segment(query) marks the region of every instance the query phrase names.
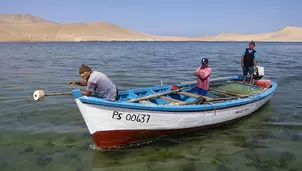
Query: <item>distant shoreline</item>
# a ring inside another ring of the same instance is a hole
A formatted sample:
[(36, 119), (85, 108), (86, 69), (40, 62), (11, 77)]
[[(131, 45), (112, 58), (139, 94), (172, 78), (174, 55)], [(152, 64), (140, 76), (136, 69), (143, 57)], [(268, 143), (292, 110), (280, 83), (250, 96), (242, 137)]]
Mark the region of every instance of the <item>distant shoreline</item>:
[[(193, 42), (200, 43), (247, 43), (250, 41), (141, 41), (143, 40), (135, 41), (123, 41), (125, 40), (120, 41), (116, 40), (117, 41), (9, 41), (5, 42), (0, 41), (0, 43), (4, 44), (5, 43), (99, 43), (97, 42), (102, 43), (118, 42), (123, 43), (123, 42), (127, 43), (131, 42), (136, 43), (150, 43), (155, 42), (160, 43), (158, 42), (165, 43), (195, 43)], [(260, 43), (302, 43), (302, 41), (255, 41), (253, 42)]]

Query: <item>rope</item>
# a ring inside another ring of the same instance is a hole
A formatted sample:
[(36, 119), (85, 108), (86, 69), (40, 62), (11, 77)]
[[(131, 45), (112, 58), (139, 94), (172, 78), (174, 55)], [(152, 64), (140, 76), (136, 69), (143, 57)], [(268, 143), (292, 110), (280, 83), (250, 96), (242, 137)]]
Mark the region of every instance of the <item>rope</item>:
[(214, 111), (214, 114), (212, 116), (212, 125), (213, 123), (213, 116), (216, 116), (216, 110), (213, 104), (212, 103), (211, 101), (210, 103), (207, 104), (209, 104), (213, 107)]
[(205, 114), (206, 112), (205, 107), (206, 109), (206, 104), (204, 102), (204, 117), (205, 119)]
[(215, 113), (214, 114), (216, 117), (216, 111), (215, 107), (212, 102), (208, 103), (213, 107)]

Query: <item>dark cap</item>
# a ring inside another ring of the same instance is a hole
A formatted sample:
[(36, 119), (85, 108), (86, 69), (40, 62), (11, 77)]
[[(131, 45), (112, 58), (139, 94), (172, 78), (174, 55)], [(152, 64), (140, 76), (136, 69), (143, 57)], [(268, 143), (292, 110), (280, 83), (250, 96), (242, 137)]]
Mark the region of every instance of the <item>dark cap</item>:
[(202, 66), (203, 65), (208, 64), (208, 59), (207, 58), (203, 58), (201, 61)]
[(91, 69), (88, 65), (82, 64), (79, 69), (79, 74), (80, 74), (86, 71), (91, 71)]
[(248, 44), (251, 45), (255, 46), (255, 43), (256, 42), (252, 41)]

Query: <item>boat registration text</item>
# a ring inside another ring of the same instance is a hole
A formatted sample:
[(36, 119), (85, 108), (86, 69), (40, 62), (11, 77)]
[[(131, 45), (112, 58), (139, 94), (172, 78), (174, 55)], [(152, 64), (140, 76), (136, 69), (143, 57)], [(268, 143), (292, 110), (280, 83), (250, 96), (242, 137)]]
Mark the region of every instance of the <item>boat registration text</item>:
[(238, 115), (249, 111), (251, 109), (249, 108), (243, 108), (245, 109), (241, 109), (235, 112), (235, 115)]
[(151, 116), (147, 114), (138, 114), (122, 113), (117, 111), (113, 111), (112, 118), (112, 119), (121, 120), (125, 120), (133, 122), (144, 123), (148, 123), (149, 121)]

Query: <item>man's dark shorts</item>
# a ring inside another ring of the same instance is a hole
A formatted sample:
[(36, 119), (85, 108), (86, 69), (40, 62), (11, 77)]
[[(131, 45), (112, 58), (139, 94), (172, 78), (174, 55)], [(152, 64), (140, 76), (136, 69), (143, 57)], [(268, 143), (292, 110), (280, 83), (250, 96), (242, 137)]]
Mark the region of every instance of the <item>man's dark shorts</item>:
[(197, 87), (193, 88), (193, 91), (197, 92), (198, 94), (203, 96), (207, 96), (208, 91), (203, 89), (196, 86)]
[(249, 71), (249, 74), (253, 74), (254, 72), (254, 66), (250, 66), (252, 67), (243, 67), (243, 73), (245, 77)]

